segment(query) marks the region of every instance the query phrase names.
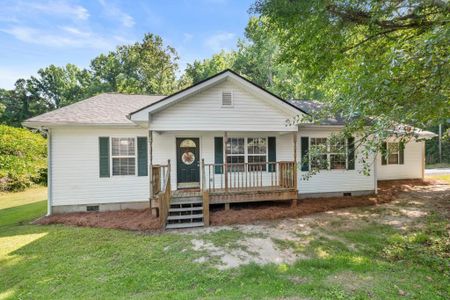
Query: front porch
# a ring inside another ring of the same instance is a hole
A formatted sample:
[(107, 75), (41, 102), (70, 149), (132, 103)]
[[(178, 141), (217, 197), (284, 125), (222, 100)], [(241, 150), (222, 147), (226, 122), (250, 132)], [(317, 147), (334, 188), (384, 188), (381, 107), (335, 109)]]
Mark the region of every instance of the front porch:
[[(234, 162), (229, 158), (230, 146), (226, 132), (223, 136), (223, 143), (221, 151), (223, 155), (223, 162), (219, 163), (205, 162), (205, 158), (198, 157), (212, 157), (209, 154), (192, 148), (200, 140), (192, 137), (193, 143), (186, 143), (189, 151), (179, 151), (179, 147), (184, 141), (175, 136), (177, 148), (176, 163), (169, 159), (166, 164), (151, 164), (150, 174), (151, 188), (151, 206), (153, 214), (159, 217), (162, 228), (179, 228), (209, 225), (209, 205), (224, 204), (227, 211), (232, 203), (271, 201), (292, 201), (292, 205), (296, 206), (298, 197), (297, 178), (297, 134), (284, 134), (284, 142), (291, 140), (292, 144), (292, 151), (290, 157), (294, 160), (272, 161), (276, 156), (264, 155), (261, 162)], [(198, 177), (194, 174), (191, 178), (198, 178), (198, 183), (191, 182), (186, 186), (184, 181), (182, 186), (179, 179), (187, 177), (180, 173), (180, 168), (195, 172), (195, 163), (198, 163)], [(196, 154), (181, 163), (178, 158), (192, 152)], [(150, 138), (150, 152), (152, 152), (152, 139)], [(249, 146), (245, 141), (245, 147)]]

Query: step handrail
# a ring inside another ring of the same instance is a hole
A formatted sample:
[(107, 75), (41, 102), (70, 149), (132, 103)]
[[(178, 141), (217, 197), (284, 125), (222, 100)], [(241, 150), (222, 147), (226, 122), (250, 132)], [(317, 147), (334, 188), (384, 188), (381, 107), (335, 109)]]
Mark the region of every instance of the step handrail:
[(171, 169), (170, 160), (168, 160), (167, 171), (165, 175), (164, 182), (164, 186), (160, 193), (157, 195), (159, 202), (159, 211), (160, 227), (164, 230), (166, 225), (168, 214), (169, 214), (169, 210), (171, 198)]

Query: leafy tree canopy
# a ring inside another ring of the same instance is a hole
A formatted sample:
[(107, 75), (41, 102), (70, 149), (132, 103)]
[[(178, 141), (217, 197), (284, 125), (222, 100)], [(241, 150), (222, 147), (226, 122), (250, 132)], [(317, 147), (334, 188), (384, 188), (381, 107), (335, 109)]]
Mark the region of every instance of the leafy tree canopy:
[(280, 48), (280, 61), (290, 64), (292, 68), (302, 71), (304, 83), (323, 91), (327, 109), (315, 116), (316, 120), (338, 115), (348, 123), (341, 135), (357, 134), (361, 136), (359, 145), (364, 145), (362, 159), (366, 170), (369, 170), (367, 158), (370, 152), (383, 150), (382, 142), (395, 131), (402, 141), (409, 139), (415, 135), (414, 127), (424, 128), (445, 120), (450, 116), (450, 102), (449, 97), (450, 75), (449, 58), (450, 32), (449, 19), (450, 7), (448, 1), (430, 0), (383, 1), (373, 0), (356, 1), (338, 0), (257, 0), (251, 9), (266, 19), (265, 26), (276, 38)]
[(201, 81), (225, 69), (229, 68), (261, 86), (282, 97), (287, 99), (302, 98), (310, 98), (321, 99), (322, 93), (315, 87), (311, 88), (303, 83), (303, 73), (289, 65), (291, 64), (280, 60), (281, 51), (277, 40), (273, 32), (267, 30), (267, 22), (266, 18), (261, 18), (251, 17), (245, 31), (245, 38), (238, 40), (237, 46), (237, 50), (228, 52), (222, 51), (207, 59), (194, 61), (192, 64), (188, 64), (181, 81), (184, 86)]
[(419, 127), (424, 127), (448, 118), (450, 114), (449, 89), (449, 53), (450, 37), (449, 16), (450, 8), (447, 1), (421, 1), (417, 0), (397, 1), (382, 1), (370, 0), (362, 1), (328, 0), (311, 1), (303, 0), (258, 0), (253, 7), (254, 11), (261, 14), (267, 21), (266, 28), (276, 36), (281, 49), (281, 60), (303, 73), (305, 82), (322, 90), (330, 106), (330, 113), (343, 115), (350, 123), (351, 131), (360, 130), (367, 125), (367, 118), (377, 116), (373, 123), (372, 129), (376, 131), (390, 129), (397, 123), (408, 124)]
[(24, 188), (34, 183), (38, 183), (45, 182), (46, 168), (46, 140), (40, 135), (21, 128), (16, 128), (4, 125), (0, 125), (0, 191), (19, 190)]
[(176, 88), (176, 72), (178, 69), (177, 61), (178, 57), (175, 49), (169, 46), (165, 46), (161, 37), (150, 34), (146, 34), (142, 42), (131, 45), (118, 46), (116, 50), (105, 55), (101, 55), (92, 60), (91, 65), (92, 73), (95, 79), (99, 81), (102, 90), (127, 93), (154, 94), (171, 94)]

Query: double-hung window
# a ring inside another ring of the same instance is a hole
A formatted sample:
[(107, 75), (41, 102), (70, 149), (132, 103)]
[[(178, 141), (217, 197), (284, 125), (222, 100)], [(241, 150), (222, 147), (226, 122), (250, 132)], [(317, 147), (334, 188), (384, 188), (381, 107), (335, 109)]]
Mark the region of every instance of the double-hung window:
[(135, 175), (136, 171), (136, 149), (135, 138), (111, 138), (112, 156), (112, 176), (129, 175)]
[(245, 171), (245, 163), (248, 163), (248, 171), (266, 171), (267, 167), (266, 165), (267, 161), (267, 138), (263, 137), (245, 138), (229, 138), (226, 147), (228, 170), (231, 172), (241, 172)]
[(399, 156), (400, 150), (400, 144), (396, 142), (388, 142), (387, 145), (388, 158), (387, 160), (388, 164), (399, 164), (399, 160), (400, 154)]
[(319, 169), (324, 170), (328, 169), (328, 164), (327, 143), (327, 138), (316, 138), (312, 137), (310, 140), (311, 147), (315, 148), (314, 149), (314, 154), (310, 155), (310, 158), (311, 168)]
[(248, 155), (249, 171), (266, 171), (267, 151), (267, 142), (266, 138), (247, 138), (247, 151)]
[(323, 138), (316, 138), (312, 137), (310, 140), (310, 145), (314, 149), (310, 155), (311, 168), (323, 170), (347, 169), (347, 160), (346, 143), (344, 139), (338, 139), (338, 140)]
[(330, 145), (330, 169), (346, 169), (346, 149), (345, 140), (340, 139), (333, 141)]
[(243, 138), (229, 138), (226, 146), (227, 160), (227, 164), (232, 165), (229, 167), (229, 171), (235, 171), (240, 172), (244, 171), (245, 155), (245, 139)]

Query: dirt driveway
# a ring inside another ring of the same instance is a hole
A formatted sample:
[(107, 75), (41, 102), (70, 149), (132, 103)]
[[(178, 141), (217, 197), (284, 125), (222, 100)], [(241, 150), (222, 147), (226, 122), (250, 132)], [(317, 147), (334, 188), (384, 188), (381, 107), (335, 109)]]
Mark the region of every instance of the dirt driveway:
[[(300, 259), (309, 258), (308, 245), (313, 242), (321, 239), (346, 245), (349, 251), (357, 250), (358, 246), (348, 241), (340, 235), (335, 234), (372, 225), (389, 225), (401, 232), (422, 227), (427, 216), (434, 212), (445, 215), (450, 219), (450, 185), (442, 183), (437, 183), (432, 185), (414, 186), (409, 191), (398, 194), (393, 201), (373, 206), (359, 207), (332, 210), (301, 217), (261, 222), (257, 222), (251, 225), (242, 225), (220, 226), (184, 231), (185, 234), (192, 235), (192, 249), (198, 252), (199, 256), (195, 261), (199, 263), (206, 263), (211, 264), (219, 269), (228, 269), (251, 263), (262, 264), (274, 263), (279, 264), (290, 264)], [(211, 240), (207, 237), (210, 232), (222, 233), (225, 238)], [(316, 251), (315, 256), (327, 256), (326, 252), (322, 253)]]

